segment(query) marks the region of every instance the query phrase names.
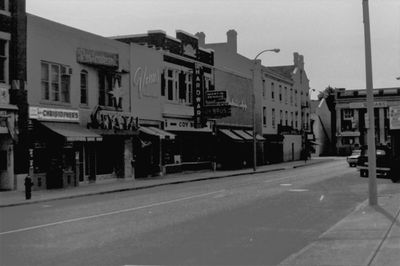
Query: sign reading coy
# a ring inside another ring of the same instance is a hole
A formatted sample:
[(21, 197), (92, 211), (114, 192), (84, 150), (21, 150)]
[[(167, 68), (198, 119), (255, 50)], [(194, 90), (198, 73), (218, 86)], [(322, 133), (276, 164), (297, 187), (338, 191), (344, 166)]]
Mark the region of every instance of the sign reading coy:
[(76, 54), (77, 56), (77, 62), (82, 63), (88, 64), (105, 66), (114, 67), (118, 67), (119, 60), (118, 55), (119, 54), (107, 52), (94, 50), (83, 48), (77, 48)]

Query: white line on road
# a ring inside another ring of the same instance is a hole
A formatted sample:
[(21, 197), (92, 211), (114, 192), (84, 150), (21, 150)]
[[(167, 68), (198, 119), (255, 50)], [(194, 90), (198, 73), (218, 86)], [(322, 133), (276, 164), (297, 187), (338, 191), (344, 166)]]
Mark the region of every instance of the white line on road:
[(322, 201), (324, 199), (324, 195), (321, 195), (320, 199), (318, 200)]
[(7, 231), (0, 233), (0, 236), (15, 233), (32, 230), (57, 225), (74, 222), (85, 220), (117, 214), (129, 212), (147, 208), (163, 205), (191, 199), (203, 197), (214, 194), (216, 194), (226, 191), (224, 190), (217, 191), (190, 196), (176, 199), (167, 201), (154, 203), (147, 205), (131, 208), (114, 211), (100, 214), (82, 217), (71, 219), (61, 221), (50, 223), (39, 225), (23, 228)]
[(307, 189), (291, 189), (288, 191), (295, 192), (304, 192), (309, 190)]

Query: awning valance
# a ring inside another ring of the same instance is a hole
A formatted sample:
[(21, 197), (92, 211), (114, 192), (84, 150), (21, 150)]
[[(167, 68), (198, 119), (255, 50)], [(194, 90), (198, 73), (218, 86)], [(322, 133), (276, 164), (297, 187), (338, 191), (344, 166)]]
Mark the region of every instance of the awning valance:
[(238, 135), (245, 140), (251, 140), (253, 139), (252, 135), (250, 135), (243, 130), (235, 130), (237, 129), (231, 131), (235, 132), (234, 133)]
[[(256, 139), (260, 141), (265, 141), (266, 139), (260, 135), (258, 134), (256, 134)], [(252, 136), (253, 136), (253, 131), (251, 130), (245, 130), (245, 132)]]
[(139, 131), (143, 132), (143, 133), (159, 137), (161, 139), (171, 139), (171, 140), (175, 139), (175, 134), (173, 134), (169, 132), (165, 131), (155, 127), (143, 127), (143, 126), (139, 128)]
[(237, 135), (232, 132), (231, 130), (227, 129), (220, 129), (219, 131), (231, 139), (237, 141), (242, 141), (243, 139)]
[[(219, 131), (233, 140), (240, 141), (252, 141), (253, 139), (253, 131), (249, 130), (229, 129), (219, 129)], [(259, 141), (263, 141), (266, 139), (264, 138), (258, 134), (256, 136), (256, 140)]]
[(66, 141), (71, 142), (82, 141), (80, 142), (91, 141), (102, 141), (102, 136), (93, 132), (90, 130), (83, 127), (78, 124), (69, 123), (53, 122), (41, 122), (42, 126), (43, 125), (52, 131), (64, 137), (65, 137)]

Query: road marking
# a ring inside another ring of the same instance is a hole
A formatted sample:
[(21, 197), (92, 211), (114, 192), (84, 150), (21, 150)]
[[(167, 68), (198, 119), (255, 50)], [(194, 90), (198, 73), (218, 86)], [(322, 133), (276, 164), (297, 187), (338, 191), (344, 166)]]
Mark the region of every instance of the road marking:
[(288, 191), (295, 192), (304, 192), (309, 190), (307, 189), (291, 189)]
[(224, 192), (224, 190), (217, 191), (190, 196), (176, 199), (167, 201), (154, 203), (147, 205), (131, 208), (114, 211), (100, 214), (82, 217), (65, 220), (56, 222), (39, 225), (23, 228), (2, 232), (1, 231), (0, 236), (15, 233), (26, 231), (43, 228), (56, 225), (80, 221), (101, 217), (108, 216), (116, 214), (124, 213), (138, 210), (152, 207), (164, 205), (181, 201), (197, 198), (203, 197)]
[(292, 184), (284, 183), (285, 184), (280, 184), (280, 186), (292, 186)]
[(324, 199), (324, 195), (321, 195), (320, 199), (318, 200), (322, 201)]

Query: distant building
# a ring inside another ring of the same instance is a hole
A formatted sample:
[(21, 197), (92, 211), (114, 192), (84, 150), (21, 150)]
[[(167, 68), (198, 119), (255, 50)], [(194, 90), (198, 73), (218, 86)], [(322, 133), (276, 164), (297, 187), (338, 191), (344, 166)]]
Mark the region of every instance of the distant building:
[[(18, 138), (19, 128), (23, 133), (23, 122), (18, 127), (18, 117), (22, 122), (25, 115), (19, 115), (20, 110), (23, 114), (26, 103), (25, 83), (26, 79), (26, 68), (25, 64), (26, 60), (26, 45), (25, 41), (26, 37), (26, 24), (25, 1), (18, 1), (4, 0), (0, 2), (0, 100), (0, 190), (13, 190), (16, 186), (14, 177), (15, 175), (15, 162), (14, 157), (19, 143), (23, 142), (24, 138)], [(17, 105), (16, 98), (19, 98), (21, 104)]]
[[(310, 112), (309, 81), (304, 69), (304, 60), (302, 55), (294, 52), (294, 61), (293, 65), (270, 67), (261, 66), (259, 59), (255, 65), (253, 60), (237, 53), (237, 33), (234, 29), (227, 32), (227, 41), (220, 43), (205, 43), (205, 33), (198, 33), (199, 41), (203, 47), (210, 48), (215, 51), (215, 67), (224, 71), (229, 71), (250, 79), (251, 83), (251, 88), (243, 86), (241, 88), (243, 92), (251, 95), (253, 90), (252, 86), (253, 80), (252, 70), (254, 67), (254, 80), (256, 132), (261, 135), (264, 139), (258, 143), (258, 164), (284, 161), (297, 160), (300, 158), (301, 151), (304, 147), (305, 133), (310, 130), (309, 126)], [(216, 81), (220, 77), (216, 75)], [(229, 94), (229, 88), (227, 88)]]
[[(363, 145), (367, 145), (367, 132), (368, 122), (366, 104), (366, 89), (354, 90), (347, 90), (343, 88), (335, 88), (335, 108), (336, 112), (335, 116), (336, 120), (336, 147), (338, 155), (345, 155), (351, 153), (352, 150)], [(379, 88), (373, 90), (374, 98), (375, 139), (375, 143), (385, 145), (390, 143), (389, 124), (389, 108), (392, 106), (400, 106), (400, 87), (394, 87), (392, 88)]]
[(313, 142), (315, 143), (313, 146), (314, 150), (314, 154), (317, 156), (326, 155), (330, 155), (334, 153), (331, 148), (333, 139), (332, 136), (332, 132), (331, 113), (328, 107), (324, 98), (320, 100), (311, 101), (311, 113), (310, 117), (311, 131), (314, 137)]

